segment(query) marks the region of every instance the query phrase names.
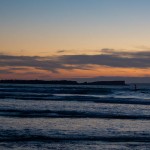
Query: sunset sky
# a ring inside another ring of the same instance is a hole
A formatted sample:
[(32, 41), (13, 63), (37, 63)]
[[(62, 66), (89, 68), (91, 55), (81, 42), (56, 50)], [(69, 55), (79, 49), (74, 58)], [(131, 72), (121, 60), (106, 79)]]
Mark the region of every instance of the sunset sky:
[(53, 79), (83, 78), (106, 77), (150, 77), (150, 7), (150, 0), (0, 0), (0, 79), (42, 79), (46, 80)]

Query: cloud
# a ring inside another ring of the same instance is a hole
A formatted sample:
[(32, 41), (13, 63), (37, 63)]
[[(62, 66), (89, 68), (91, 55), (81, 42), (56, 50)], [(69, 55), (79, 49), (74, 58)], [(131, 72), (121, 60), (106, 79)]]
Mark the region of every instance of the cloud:
[[(8, 67), (10, 68), (9, 72), (13, 71), (14, 68), (17, 67), (21, 69), (21, 68), (26, 67), (32, 67), (36, 69), (45, 70), (56, 73), (61, 69), (69, 70), (74, 69), (91, 70), (93, 69), (92, 65), (106, 66), (111, 67), (132, 68), (150, 68), (150, 51), (130, 52), (125, 52), (117, 51), (113, 49), (101, 49), (101, 54), (97, 55), (71, 55), (51, 56), (46, 57), (34, 56), (19, 56), (5, 55), (1, 54), (0, 57), (0, 67)], [(8, 72), (7, 70), (1, 70), (1, 72)]]
[(62, 56), (61, 58), (63, 63), (64, 62), (70, 64), (86, 65), (87, 64), (98, 65), (102, 65), (112, 67), (130, 68), (149, 68), (150, 66), (150, 51), (136, 52), (132, 53), (126, 52), (116, 52), (113, 50), (108, 50), (104, 53), (97, 55), (74, 55)]
[(7, 67), (9, 66), (14, 67), (18, 66), (16, 67), (33, 67), (37, 69), (46, 70), (54, 72), (56, 72), (57, 69), (62, 68), (66, 68), (58, 62), (53, 59), (49, 57), (32, 56), (18, 56), (4, 55), (0, 55), (0, 66), (2, 67), (7, 66)]
[(7, 74), (12, 73), (11, 70), (7, 69), (1, 69), (0, 67), (0, 74)]
[(102, 49), (100, 52), (107, 55), (110, 55), (122, 57), (135, 58), (146, 58), (146, 57), (150, 58), (150, 50), (144, 51), (145, 50), (141, 51), (135, 52), (119, 51), (112, 49), (104, 48), (106, 49)]
[(60, 50), (58, 51), (56, 52), (58, 53), (63, 53), (67, 50)]
[[(59, 69), (64, 69), (68, 70), (73, 69), (83, 69), (83, 66), (86, 70), (88, 67), (86, 66), (78, 65), (62, 64), (64, 63), (59, 60), (59, 57), (48, 57), (32, 56), (18, 56), (4, 55), (0, 55), (0, 67), (9, 67), (10, 69), (10, 71), (20, 70), (24, 70), (23, 68), (21, 69), (21, 67), (32, 67), (36, 69), (50, 71), (54, 73), (57, 73)], [(16, 67), (18, 68), (15, 68)]]

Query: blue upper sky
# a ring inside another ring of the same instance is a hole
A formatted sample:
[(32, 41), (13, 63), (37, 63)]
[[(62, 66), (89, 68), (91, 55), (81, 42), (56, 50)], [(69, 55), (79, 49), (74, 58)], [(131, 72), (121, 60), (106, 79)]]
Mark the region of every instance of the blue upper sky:
[(0, 34), (1, 45), (0, 49), (7, 51), (24, 49), (29, 50), (39, 51), (46, 50), (75, 49), (99, 49), (103, 48), (126, 49), (133, 49), (137, 47), (150, 47), (149, 43), (150, 33), (149, 29), (150, 23), (149, 17), (150, 11), (150, 0), (0, 0)]

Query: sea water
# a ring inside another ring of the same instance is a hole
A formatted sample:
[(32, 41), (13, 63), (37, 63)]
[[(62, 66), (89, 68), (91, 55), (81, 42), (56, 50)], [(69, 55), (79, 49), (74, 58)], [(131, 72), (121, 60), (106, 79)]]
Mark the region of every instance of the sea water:
[(150, 150), (150, 85), (146, 84), (141, 84), (137, 85), (137, 90), (134, 90), (134, 86), (130, 85), (120, 86), (84, 85), (54, 85), (22, 84), (0, 84), (0, 149), (21, 150), (33, 150), (40, 149), (45, 150), (49, 149), (64, 150), (87, 150), (122, 149), (129, 149)]

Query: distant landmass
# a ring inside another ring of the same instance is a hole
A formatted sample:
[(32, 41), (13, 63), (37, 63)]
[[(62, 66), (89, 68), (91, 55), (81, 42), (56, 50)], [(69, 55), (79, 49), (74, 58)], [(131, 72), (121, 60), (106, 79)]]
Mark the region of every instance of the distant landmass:
[(125, 85), (125, 81), (97, 81), (95, 82), (90, 82), (86, 84), (93, 85)]
[(0, 83), (7, 84), (53, 84), (68, 85), (125, 85), (125, 81), (100, 81), (90, 82), (86, 82), (78, 83), (77, 81), (61, 80), (52, 80), (48, 81), (42, 80), (0, 80)]

